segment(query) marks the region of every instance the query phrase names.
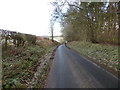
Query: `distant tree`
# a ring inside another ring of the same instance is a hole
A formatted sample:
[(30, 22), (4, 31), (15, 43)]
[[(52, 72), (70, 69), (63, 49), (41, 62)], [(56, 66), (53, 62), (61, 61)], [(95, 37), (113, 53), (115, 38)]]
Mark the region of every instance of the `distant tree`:
[(17, 47), (23, 47), (26, 41), (27, 42), (30, 44), (36, 44), (36, 36), (35, 35), (25, 34), (13, 31), (6, 30), (0, 29), (2, 40), (5, 42), (3, 43), (4, 47), (3, 45), (4, 49), (7, 49), (8, 44), (8, 40), (12, 40), (14, 45)]
[(51, 19), (50, 24), (50, 29), (51, 39), (53, 43), (54, 41), (54, 30), (53, 25), (54, 27), (54, 23)]
[(25, 41), (25, 35), (21, 33), (17, 33), (17, 36), (16, 34), (14, 39), (16, 39), (17, 43), (17, 47), (22, 46), (24, 45)]
[(4, 46), (6, 50), (7, 48), (8, 43), (7, 43), (10, 38), (10, 31), (1, 29), (2, 35), (1, 34), (3, 40), (4, 39), (5, 40), (5, 44), (4, 45), (6, 46)]
[(16, 47), (17, 46), (17, 42), (16, 35), (17, 37), (17, 32), (13, 32), (15, 31), (11, 32), (11, 38), (13, 39), (13, 43)]
[(29, 44), (36, 44), (36, 36), (34, 35), (26, 34), (26, 39)]
[(24, 46), (24, 44), (26, 40), (26, 38), (24, 34), (17, 32), (11, 31), (10, 33), (10, 37), (13, 41), (13, 44), (18, 47), (20, 46)]

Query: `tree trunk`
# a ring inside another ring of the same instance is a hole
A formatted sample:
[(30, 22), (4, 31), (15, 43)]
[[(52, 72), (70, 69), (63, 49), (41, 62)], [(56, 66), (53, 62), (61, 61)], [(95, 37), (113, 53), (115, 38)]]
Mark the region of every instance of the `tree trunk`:
[(118, 45), (120, 45), (120, 35), (119, 37), (120, 33), (120, 2), (118, 2), (118, 14), (117, 12), (118, 16), (118, 23), (119, 27), (118, 36)]
[(53, 31), (53, 30), (51, 30), (51, 32), (52, 42), (54, 42), (53, 38), (54, 40)]
[(6, 36), (5, 39), (5, 49), (7, 49), (7, 42), (8, 36)]

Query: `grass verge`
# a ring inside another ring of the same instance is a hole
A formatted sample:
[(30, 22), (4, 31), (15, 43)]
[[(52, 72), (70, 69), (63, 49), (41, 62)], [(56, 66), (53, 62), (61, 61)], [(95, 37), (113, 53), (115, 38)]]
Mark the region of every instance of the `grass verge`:
[(49, 53), (45, 54), (41, 59), (41, 62), (38, 66), (33, 78), (29, 87), (32, 88), (45, 88), (47, 81), (47, 79), (50, 68), (52, 61), (54, 58), (55, 52), (57, 48), (56, 46), (52, 48), (51, 48)]
[[(36, 69), (41, 62), (40, 60), (41, 60), (40, 58), (50, 51), (50, 49), (54, 46), (50, 45), (49, 46), (45, 45), (47, 46), (39, 45), (33, 45), (31, 46), (21, 47), (17, 48), (13, 47), (9, 47), (6, 51), (3, 51), (2, 62), (3, 66), (3, 70), (2, 85), (3, 88), (26, 88), (28, 87), (30, 83), (33, 78), (34, 74), (36, 71)], [(44, 78), (43, 76), (45, 75), (41, 75), (42, 78)], [(44, 71), (43, 68), (42, 70)]]
[[(118, 76), (118, 74), (120, 71), (120, 67), (118, 57), (118, 46), (109, 45), (99, 44), (95, 44), (88, 42), (82, 42), (74, 41), (69, 43), (68, 42), (67, 46), (72, 49), (76, 51), (82, 55), (88, 58), (90, 59), (88, 60), (91, 60), (96, 63), (103, 67), (114, 74), (114, 75)], [(120, 47), (119, 48), (120, 50)]]

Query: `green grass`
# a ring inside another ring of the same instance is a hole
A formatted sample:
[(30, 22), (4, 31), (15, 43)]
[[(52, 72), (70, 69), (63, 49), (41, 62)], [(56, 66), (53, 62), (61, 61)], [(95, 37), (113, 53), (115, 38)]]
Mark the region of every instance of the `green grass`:
[(35, 70), (38, 65), (38, 62), (42, 56), (49, 52), (49, 51), (52, 46), (53, 45), (46, 46), (32, 45), (34, 46), (21, 47), (17, 48), (13, 47), (11, 47), (7, 50), (3, 52), (3, 73), (2, 82), (3, 88), (27, 88), (29, 81), (30, 83), (32, 79), (36, 70)]
[(81, 54), (82, 55), (84, 55), (95, 60), (97, 62), (106, 66), (115, 70), (115, 71), (119, 71), (120, 69), (120, 65), (118, 63), (118, 46), (109, 45), (101, 44), (95, 44), (88, 42), (74, 42), (76, 41), (68, 43), (68, 47), (69, 47), (74, 50)]
[(45, 86), (46, 81), (45, 81), (47, 77), (48, 72), (50, 65), (50, 60), (48, 61), (46, 61), (44, 66), (41, 68), (41, 72), (39, 73), (38, 74), (37, 78), (38, 78), (37, 82), (33, 85), (33, 88), (44, 88)]

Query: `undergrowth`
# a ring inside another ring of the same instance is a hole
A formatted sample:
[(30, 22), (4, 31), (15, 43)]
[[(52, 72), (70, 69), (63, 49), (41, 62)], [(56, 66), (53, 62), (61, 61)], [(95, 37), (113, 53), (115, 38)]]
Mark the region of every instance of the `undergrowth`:
[(36, 70), (35, 70), (38, 65), (38, 62), (42, 56), (46, 54), (52, 46), (48, 45), (50, 46), (35, 45), (31, 45), (33, 46), (17, 47), (19, 48), (13, 47), (12, 46), (7, 49), (8, 50), (3, 51), (3, 56), (1, 57), (3, 57), (2, 61), (3, 65), (3, 71), (2, 84), (3, 88), (27, 88), (27, 87), (31, 81)]

